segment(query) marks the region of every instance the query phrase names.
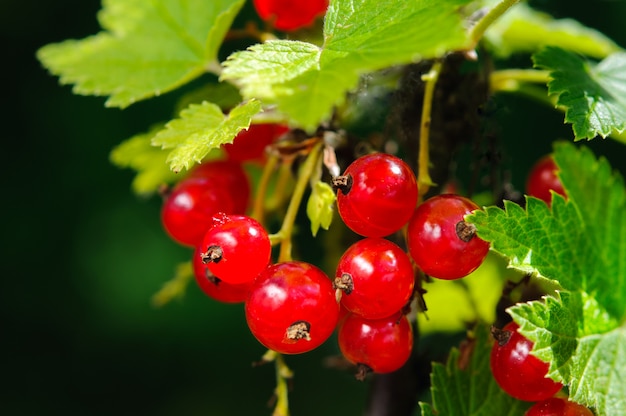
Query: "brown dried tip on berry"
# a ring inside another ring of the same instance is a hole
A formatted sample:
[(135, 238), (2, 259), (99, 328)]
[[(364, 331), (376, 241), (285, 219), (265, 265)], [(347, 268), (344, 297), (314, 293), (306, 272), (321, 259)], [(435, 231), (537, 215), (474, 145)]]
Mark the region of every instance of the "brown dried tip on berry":
[(339, 190), (345, 195), (347, 195), (351, 189), (353, 182), (352, 175), (342, 175), (340, 176), (332, 177), (331, 184), (334, 190)]
[(476, 234), (476, 227), (472, 224), (468, 223), (464, 221), (459, 221), (456, 225), (456, 233), (459, 238), (466, 243), (470, 241)]
[(333, 284), (334, 284), (335, 289), (341, 289), (345, 294), (350, 295), (354, 289), (354, 285), (352, 277), (349, 273), (343, 273), (340, 277), (336, 277)]
[(303, 339), (309, 341), (311, 340), (310, 333), (310, 323), (303, 321), (296, 321), (287, 328), (286, 333), (286, 338), (290, 340), (297, 341)]
[(222, 260), (223, 255), (223, 251), (221, 247), (216, 245), (213, 245), (208, 247), (206, 252), (202, 253), (201, 254), (202, 263), (206, 264), (211, 262), (216, 263)]
[(492, 325), (490, 329), (490, 331), (494, 339), (495, 339), (499, 346), (502, 346), (506, 344), (509, 340), (511, 338), (512, 332), (508, 330), (503, 330)]
[(373, 371), (370, 367), (364, 364), (360, 363), (358, 364), (357, 365), (357, 371), (355, 375), (355, 378), (360, 381), (364, 381), (368, 374), (372, 373)]
[(207, 268), (205, 268), (204, 273), (207, 280), (216, 286), (217, 286), (223, 281), (216, 276)]

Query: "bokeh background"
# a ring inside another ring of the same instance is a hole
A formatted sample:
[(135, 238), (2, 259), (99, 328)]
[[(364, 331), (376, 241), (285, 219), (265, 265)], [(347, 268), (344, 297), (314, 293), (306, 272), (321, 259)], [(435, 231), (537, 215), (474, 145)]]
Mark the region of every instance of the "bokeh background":
[[(49, 75), (35, 59), (35, 50), (45, 44), (71, 38), (83, 38), (100, 30), (95, 17), (101, 3), (97, 0), (1, 0), (0, 5), (0, 32), (4, 88), (1, 127), (4, 167), (2, 177), (2, 271), (0, 287), (0, 345), (2, 349), (0, 411), (3, 415), (270, 415), (267, 405), (274, 386), (274, 366), (251, 367), (264, 351), (246, 328), (242, 306), (212, 303), (192, 284), (185, 298), (158, 309), (151, 305), (150, 298), (172, 275), (176, 264), (189, 258), (189, 252), (170, 241), (160, 227), (158, 197), (143, 201), (129, 192), (133, 172), (116, 169), (108, 160), (109, 151), (124, 139), (147, 129), (153, 122), (169, 119), (176, 100), (175, 94), (136, 104), (123, 111), (103, 108), (104, 98), (72, 96), (71, 87), (58, 85), (58, 79)], [(323, 367), (323, 358), (337, 354), (336, 344), (331, 341), (315, 352), (287, 360), (297, 374), (290, 404), (294, 415), (357, 415), (363, 411), (368, 385), (354, 381), (352, 374)], [(549, 150), (553, 138), (571, 139), (571, 131), (560, 114), (520, 98), (498, 97), (498, 122), (514, 184), (521, 188), (530, 162)], [(531, 3), (560, 17), (571, 17), (600, 30), (626, 47), (626, 1), (614, 0), (575, 1), (544, 0)], [(624, 172), (625, 147), (609, 139), (592, 141), (591, 146)]]

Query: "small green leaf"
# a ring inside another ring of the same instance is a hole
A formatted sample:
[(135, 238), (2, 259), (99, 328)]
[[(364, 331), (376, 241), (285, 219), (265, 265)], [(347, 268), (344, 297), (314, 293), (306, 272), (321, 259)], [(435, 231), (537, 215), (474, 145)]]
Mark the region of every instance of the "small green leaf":
[(74, 92), (78, 94), (103, 96), (110, 95), (105, 105), (123, 108), (139, 100), (159, 95), (176, 88), (206, 72), (219, 72), (217, 53), (225, 35), (245, 0), (152, 0), (105, 0), (99, 16), (100, 23), (104, 31), (82, 40), (70, 40), (59, 43), (46, 45), (37, 52), (38, 59), (64, 84), (74, 84)]
[(212, 102), (218, 106), (225, 112), (239, 104), (242, 100), (241, 95), (236, 87), (228, 83), (210, 83), (191, 91), (183, 95), (177, 103), (175, 113), (177, 114), (190, 105), (196, 103), (200, 103), (204, 101)]
[(189, 169), (193, 164), (201, 162), (212, 150), (217, 149), (223, 144), (231, 143), (240, 130), (249, 128), (252, 117), (261, 110), (261, 103), (256, 100), (251, 100), (234, 108), (228, 115), (224, 115), (217, 105), (206, 102), (199, 104), (192, 104), (186, 109), (181, 112), (179, 118), (171, 121), (153, 138), (152, 143), (165, 149), (173, 149), (169, 154), (167, 161), (174, 172), (178, 172), (183, 169)]
[(513, 203), (506, 203), (504, 210), (492, 206), (468, 216), (467, 220), (475, 224), (480, 237), (491, 242), (493, 250), (505, 256), (512, 267), (554, 280), (561, 288), (556, 297), (546, 297), (544, 302), (533, 302), (512, 307), (509, 311), (522, 328), (522, 333), (535, 343), (533, 353), (550, 363), (550, 376), (569, 386), (571, 399), (595, 408), (597, 415), (614, 415), (624, 411), (625, 384), (621, 381), (626, 362), (626, 191), (622, 177), (613, 171), (605, 159), (597, 160), (587, 148), (577, 149), (572, 143), (560, 142), (555, 145), (554, 158), (559, 168), (559, 174), (567, 195), (567, 201), (558, 194), (553, 194), (551, 210), (543, 201), (528, 197), (526, 211)]
[(555, 19), (548, 14), (533, 9), (526, 3), (519, 3), (513, 7), (490, 27), (485, 34), (485, 38), (491, 48), (498, 55), (505, 58), (516, 52), (532, 53), (546, 46), (554, 46), (596, 58), (603, 58), (622, 49), (617, 44), (600, 32), (585, 26), (573, 19)]
[(599, 135), (603, 138), (614, 132), (621, 133), (626, 129), (626, 52), (614, 53), (598, 64), (593, 63), (574, 53), (555, 47), (548, 47), (532, 56), (535, 66), (549, 70), (552, 79), (548, 84), (549, 94), (557, 96), (557, 105), (564, 107), (566, 112), (565, 121), (572, 124), (573, 129), (576, 140), (585, 139), (591, 139)]
[(132, 188), (134, 192), (140, 195), (148, 195), (153, 193), (158, 190), (159, 186), (173, 182), (180, 177), (167, 168), (166, 160), (168, 155), (168, 152), (151, 145), (151, 141), (158, 131), (162, 130), (162, 125), (154, 127), (146, 133), (136, 135), (126, 140), (120, 144), (111, 151), (110, 158), (112, 163), (121, 168), (131, 168), (138, 172), (132, 182)]
[(506, 416), (520, 416), (530, 407), (531, 403), (523, 402), (513, 398), (500, 389), (492, 375), (490, 367), (490, 353), (493, 343), (487, 325), (478, 325), (470, 338), (464, 344), (461, 350), (455, 348), (451, 350), (446, 364), (434, 363), (431, 375), (431, 386), (432, 404), (420, 403), (422, 415), (487, 416), (499, 415)]
[(332, 221), (334, 209), (333, 208), (336, 197), (335, 193), (329, 184), (321, 181), (318, 181), (313, 185), (310, 197), (309, 197), (306, 210), (308, 218), (311, 222), (311, 229), (313, 236), (316, 236), (320, 226), (327, 231)]
[(224, 64), (222, 79), (236, 80), (241, 86), (244, 98), (256, 97), (267, 103), (275, 103), (280, 111), (288, 115), (305, 129), (312, 130), (323, 120), (330, 116), (334, 107), (344, 102), (346, 92), (356, 87), (360, 75), (392, 66), (440, 56), (451, 50), (463, 49), (468, 46), (468, 40), (459, 9), (470, 0), (429, 0), (402, 2), (391, 0), (337, 0), (330, 3), (325, 19), (324, 44), (320, 47), (304, 42), (283, 40), (266, 42), (230, 56)]

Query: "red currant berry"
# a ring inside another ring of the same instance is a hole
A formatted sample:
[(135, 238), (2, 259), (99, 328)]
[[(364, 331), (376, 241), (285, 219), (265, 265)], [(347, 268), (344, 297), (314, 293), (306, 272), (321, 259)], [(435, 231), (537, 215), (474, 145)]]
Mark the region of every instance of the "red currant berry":
[(406, 163), (394, 156), (382, 153), (377, 153), (361, 157), (350, 164), (343, 175), (334, 179), (333, 184), (338, 188), (337, 203), (339, 213), (344, 223), (356, 233), (366, 237), (383, 237), (397, 231), (408, 222), (416, 205), (418, 188), (414, 174)]
[(227, 303), (240, 303), (245, 302), (253, 282), (233, 285), (223, 281), (214, 275), (202, 261), (200, 246), (195, 250), (192, 262), (195, 279), (201, 290), (209, 297), (220, 302)]
[(532, 167), (526, 183), (526, 193), (537, 198), (542, 200), (550, 206), (552, 197), (551, 190), (561, 195), (565, 196), (565, 191), (557, 174), (558, 169), (552, 156), (550, 155), (545, 155)]
[(272, 143), (283, 134), (290, 130), (286, 125), (270, 123), (264, 123), (262, 124), (252, 124), (247, 130), (243, 130), (234, 138), (233, 143), (223, 145), (223, 149), (227, 153), (229, 160), (242, 162), (256, 160), (262, 160), (265, 152), (266, 147)]
[(358, 377), (361, 378), (368, 369), (377, 373), (387, 373), (395, 371), (404, 365), (410, 356), (413, 346), (413, 335), (411, 326), (406, 316), (399, 313), (389, 317), (375, 320), (370, 320), (351, 312), (344, 320), (338, 331), (338, 342), (340, 350), (347, 360), (360, 366)]
[(209, 180), (202, 178), (188, 178), (179, 182), (165, 198), (161, 212), (161, 220), (166, 231), (171, 238), (181, 244), (194, 247), (201, 243), (202, 238), (212, 223), (212, 216), (218, 212), (225, 212), (229, 213), (234, 211), (234, 200), (225, 188), (211, 184)]
[(563, 398), (557, 398), (555, 397), (535, 403), (525, 414), (525, 416), (593, 416), (593, 413), (586, 407)]
[(196, 166), (189, 173), (188, 178), (192, 177), (197, 178), (204, 178), (211, 182), (212, 186), (221, 188), (226, 190), (231, 197), (234, 203), (233, 214), (245, 214), (247, 210), (250, 198), (251, 188), (249, 178), (240, 163), (229, 160), (211, 160)]
[(253, 3), (257, 12), (262, 19), (267, 21), (271, 21), (276, 29), (287, 31), (293, 31), (310, 25), (314, 22), (315, 18), (324, 14), (328, 6), (328, 0), (309, 0), (305, 1), (283, 0), (254, 0)]
[(510, 322), (501, 330), (495, 330), (493, 335), (497, 338), (491, 350), (490, 364), (495, 380), (502, 389), (511, 396), (523, 401), (538, 401), (547, 399), (553, 396), (563, 387), (561, 383), (556, 382), (546, 377), (550, 365), (530, 354), (533, 346), (532, 342), (518, 332), (519, 326), (514, 322)]
[(246, 320), (251, 331), (261, 344), (272, 350), (286, 354), (298, 354), (312, 350), (327, 340), (335, 329), (339, 315), (339, 308), (330, 279), (318, 268), (308, 263), (297, 261), (273, 264), (261, 273), (255, 281), (245, 305)]
[(238, 215), (228, 215), (220, 213), (213, 216), (213, 224), (204, 236), (201, 246), (201, 258), (212, 273), (223, 281), (232, 284), (242, 284), (254, 280), (267, 266), (270, 260), (271, 252), (271, 245), (268, 234), (260, 223), (250, 217)]
[(419, 205), (409, 223), (407, 234), (407, 241), (410, 253), (415, 262), (425, 274), (436, 278), (449, 280), (461, 278), (469, 274), (481, 265), (489, 250), (489, 244), (475, 235), (475, 228), (464, 221), (464, 216), (479, 208), (475, 203), (468, 199), (454, 194), (445, 194), (432, 197)]
[(340, 259), (336, 273), (335, 286), (343, 290), (341, 304), (351, 311), (369, 319), (377, 319), (386, 317), (396, 313), (406, 306), (413, 294), (414, 284), (414, 276), (412, 264), (407, 254), (395, 244), (382, 238), (366, 238), (357, 242), (347, 249)]

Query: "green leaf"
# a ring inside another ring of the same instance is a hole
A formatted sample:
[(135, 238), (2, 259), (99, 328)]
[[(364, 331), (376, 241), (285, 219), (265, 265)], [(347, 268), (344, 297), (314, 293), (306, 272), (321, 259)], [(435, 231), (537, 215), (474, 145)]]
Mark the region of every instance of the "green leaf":
[(522, 328), (522, 333), (535, 343), (533, 353), (550, 363), (550, 376), (570, 387), (570, 399), (596, 408), (596, 415), (612, 415), (624, 410), (625, 385), (621, 380), (626, 363), (625, 331), (626, 311), (626, 193), (622, 177), (613, 171), (605, 159), (597, 160), (587, 148), (577, 149), (572, 143), (560, 142), (555, 145), (554, 158), (560, 170), (559, 174), (567, 195), (567, 201), (558, 194), (553, 194), (552, 210), (542, 201), (528, 196), (526, 211), (513, 203), (505, 203), (505, 210), (493, 207), (473, 213), (467, 219), (476, 225), (479, 237), (491, 242), (492, 249), (506, 257), (511, 267), (555, 280), (561, 288), (556, 297), (547, 297), (544, 302), (533, 302), (511, 308), (510, 313)]
[(320, 227), (320, 226), (327, 231), (333, 219), (333, 208), (336, 198), (335, 192), (329, 184), (321, 181), (316, 181), (312, 188), (311, 194), (308, 200), (306, 209), (307, 215), (311, 223), (311, 232), (315, 237)]
[(270, 41), (231, 55), (225, 63), (222, 79), (236, 80), (241, 86), (244, 97), (256, 97), (267, 103), (275, 103), (280, 111), (288, 115), (301, 126), (309, 130), (313, 129), (322, 121), (330, 117), (333, 107), (343, 103), (346, 93), (356, 87), (360, 75), (392, 66), (440, 56), (449, 51), (466, 48), (468, 41), (459, 9), (470, 0), (428, 0), (405, 2), (390, 0), (337, 0), (330, 3), (325, 19), (324, 32), (324, 42), (321, 47), (305, 42), (284, 40)]
[(73, 84), (75, 94), (109, 96), (106, 106), (125, 108), (136, 101), (158, 95), (174, 89), (207, 72), (219, 73), (217, 53), (225, 35), (245, 0), (105, 0), (98, 18), (104, 31), (82, 40), (69, 40), (59, 43), (46, 45), (37, 52), (38, 59), (64, 84)]
[(532, 56), (535, 66), (549, 70), (552, 79), (548, 84), (549, 94), (557, 96), (557, 105), (565, 108), (565, 121), (572, 124), (574, 135), (577, 140), (586, 138), (591, 139), (599, 135), (605, 137), (614, 132), (621, 133), (626, 129), (626, 52), (615, 53), (609, 56), (598, 64), (593, 63), (574, 53), (555, 47), (548, 47)]
[(117, 146), (111, 151), (110, 158), (112, 163), (121, 168), (131, 168), (138, 172), (132, 182), (132, 188), (134, 192), (140, 195), (149, 195), (157, 191), (161, 185), (171, 183), (177, 180), (180, 176), (168, 169), (166, 162), (168, 152), (151, 145), (151, 141), (158, 131), (162, 130), (162, 125), (154, 127), (146, 133), (136, 135), (126, 140)]
[(513, 7), (490, 27), (485, 34), (485, 38), (492, 50), (499, 56), (505, 58), (514, 53), (532, 53), (546, 46), (554, 46), (596, 58), (603, 58), (622, 49), (617, 44), (600, 32), (585, 26), (573, 19), (555, 19), (548, 14), (533, 9), (526, 3), (519, 3)]
[(597, 416), (605, 416), (623, 414), (626, 394), (626, 384), (622, 382), (626, 360), (626, 327), (618, 322), (591, 296), (584, 292), (569, 293), (564, 291), (558, 298), (547, 297), (545, 303), (535, 301), (510, 308), (509, 312), (521, 326), (521, 332), (535, 343), (533, 353), (541, 359), (550, 363), (549, 377), (569, 385), (569, 399), (593, 408)]
[(490, 367), (490, 353), (493, 342), (486, 325), (478, 325), (474, 332), (462, 346), (460, 350), (455, 348), (451, 350), (446, 364), (434, 363), (431, 375), (431, 386), (432, 404), (420, 403), (422, 416), (437, 415), (472, 416), (491, 416), (495, 415), (508, 416), (520, 416), (530, 407), (531, 403), (523, 402), (513, 398), (501, 390), (492, 375)]
[(227, 83), (210, 83), (191, 91), (183, 95), (177, 103), (175, 113), (177, 114), (190, 105), (200, 103), (204, 101), (208, 101), (213, 103), (220, 107), (225, 112), (239, 104), (243, 100), (237, 88), (231, 84)]
[(201, 162), (212, 150), (217, 149), (223, 144), (231, 143), (240, 130), (249, 128), (252, 117), (261, 110), (261, 103), (256, 100), (251, 100), (234, 108), (228, 115), (224, 115), (219, 107), (212, 103), (204, 102), (200, 104), (192, 104), (186, 109), (181, 112), (179, 118), (171, 121), (153, 138), (152, 143), (165, 149), (173, 149), (169, 154), (167, 161), (174, 172), (178, 172), (183, 169), (189, 169), (193, 164)]

